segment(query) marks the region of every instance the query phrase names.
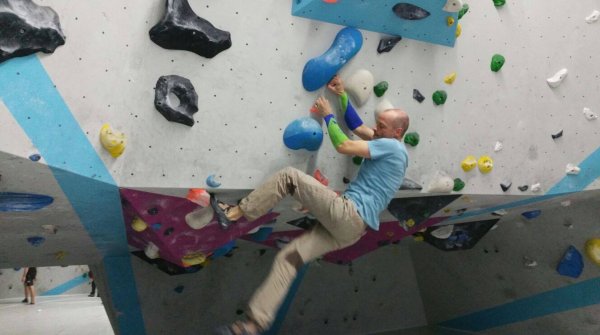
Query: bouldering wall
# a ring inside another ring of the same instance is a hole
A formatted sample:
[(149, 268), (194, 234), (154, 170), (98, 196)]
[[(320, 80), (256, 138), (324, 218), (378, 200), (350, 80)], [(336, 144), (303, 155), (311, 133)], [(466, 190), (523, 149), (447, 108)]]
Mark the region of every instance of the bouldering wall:
[[(43, 267), (37, 268), (37, 274), (35, 283), (36, 295), (39, 296), (49, 295), (74, 294), (83, 294), (88, 295), (91, 291), (88, 274), (89, 268), (83, 264), (79, 266), (51, 267)], [(0, 269), (0, 299), (17, 298), (24, 298), (23, 285), (21, 281), (23, 273), (23, 269), (11, 268), (9, 269)]]

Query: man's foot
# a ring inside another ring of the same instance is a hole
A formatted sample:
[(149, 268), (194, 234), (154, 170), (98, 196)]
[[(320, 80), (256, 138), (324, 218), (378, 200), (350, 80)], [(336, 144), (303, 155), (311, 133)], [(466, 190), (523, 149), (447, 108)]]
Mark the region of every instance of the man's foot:
[(34, 305), (35, 303), (36, 302), (31, 302), (30, 305)]
[(254, 322), (250, 321), (236, 321), (234, 324), (226, 326), (222, 326), (214, 330), (216, 335), (259, 335), (260, 331), (258, 327)]
[(230, 225), (237, 221), (229, 219), (228, 214), (230, 210), (236, 206), (226, 204), (217, 200), (215, 196), (211, 192), (210, 197), (210, 205), (214, 212), (217, 218), (217, 220), (222, 229), (228, 229)]
[(26, 298), (25, 298), (20, 302), (24, 303), (28, 303), (28, 299)]
[(89, 297), (94, 297), (95, 295), (96, 294), (92, 293), (87, 296)]

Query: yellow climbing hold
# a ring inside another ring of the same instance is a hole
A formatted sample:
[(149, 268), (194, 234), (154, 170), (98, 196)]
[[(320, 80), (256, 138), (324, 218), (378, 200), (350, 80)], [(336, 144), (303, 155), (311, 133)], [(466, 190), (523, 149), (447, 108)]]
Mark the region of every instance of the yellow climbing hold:
[(414, 237), (414, 241), (418, 242), (422, 242), (424, 241), (424, 237), (421, 235), (416, 236)]
[(456, 72), (453, 72), (444, 77), (444, 82), (447, 84), (452, 84), (455, 80), (457, 75)]
[(394, 237), (394, 232), (392, 231), (388, 231), (386, 234), (387, 237), (390, 238)]
[(466, 172), (470, 171), (475, 168), (477, 164), (477, 160), (475, 156), (469, 155), (461, 162), (461, 168)]
[(448, 18), (447, 16), (447, 24), (448, 26), (452, 26), (454, 24), (455, 20), (453, 17), (449, 16)]
[(493, 161), (491, 157), (484, 155), (479, 158), (478, 162), (478, 166), (481, 173), (488, 173), (492, 171), (493, 167)]
[(106, 150), (115, 158), (119, 157), (123, 153), (125, 149), (126, 143), (125, 135), (122, 133), (113, 132), (108, 124), (104, 124), (100, 131), (100, 139), (101, 143)]
[(183, 265), (186, 266), (190, 266), (197, 265), (201, 264), (206, 261), (206, 255), (200, 252), (196, 252), (185, 255), (181, 260)]
[(462, 31), (462, 27), (460, 23), (458, 23), (456, 29), (455, 35), (457, 38), (461, 35)]
[(145, 230), (148, 227), (146, 223), (140, 218), (139, 217), (135, 217), (132, 221), (131, 225), (133, 230), (137, 232), (141, 232)]
[(585, 251), (588, 257), (594, 262), (598, 265), (600, 265), (600, 238), (592, 238), (587, 241), (585, 245)]
[(55, 259), (60, 261), (61, 259), (62, 261), (67, 254), (65, 251), (57, 251), (59, 252), (55, 252), (54, 255)]
[(412, 218), (406, 221), (406, 225), (407, 227), (411, 227), (415, 226), (416, 223)]

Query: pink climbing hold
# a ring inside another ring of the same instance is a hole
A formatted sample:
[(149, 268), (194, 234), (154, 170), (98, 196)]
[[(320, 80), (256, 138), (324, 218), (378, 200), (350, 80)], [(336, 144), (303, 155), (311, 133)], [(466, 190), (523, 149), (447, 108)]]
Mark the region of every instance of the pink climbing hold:
[(313, 177), (318, 181), (325, 186), (328, 186), (329, 184), (328, 178), (327, 178), (323, 175), (319, 169), (318, 169), (316, 170), (315, 171)]

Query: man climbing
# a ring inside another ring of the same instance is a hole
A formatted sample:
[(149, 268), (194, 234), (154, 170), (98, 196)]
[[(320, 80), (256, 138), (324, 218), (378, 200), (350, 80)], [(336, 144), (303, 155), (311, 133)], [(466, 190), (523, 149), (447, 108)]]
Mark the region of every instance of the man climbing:
[(329, 89), (339, 96), (346, 124), (361, 140), (350, 140), (339, 127), (327, 99), (320, 97), (315, 102), (316, 108), (325, 121), (332, 144), (339, 153), (364, 158), (356, 180), (352, 181), (343, 195), (339, 195), (321, 184), (311, 176), (291, 167), (279, 171), (235, 206), (223, 204), (211, 196), (211, 204), (222, 226), (226, 226), (243, 217), (251, 221), (265, 214), (286, 196), (290, 195), (303, 204), (319, 221), (317, 225), (285, 246), (277, 255), (270, 273), (249, 302), (247, 320), (218, 328), (217, 335), (255, 335), (269, 329), (284, 298), (299, 269), (305, 264), (332, 251), (344, 248), (354, 244), (363, 236), (367, 228), (379, 230), (379, 215), (387, 206), (401, 185), (408, 162), (408, 155), (401, 140), (409, 126), (408, 114), (398, 109), (390, 109), (378, 114), (375, 129), (365, 126), (348, 99), (341, 79), (335, 76), (328, 85)]

